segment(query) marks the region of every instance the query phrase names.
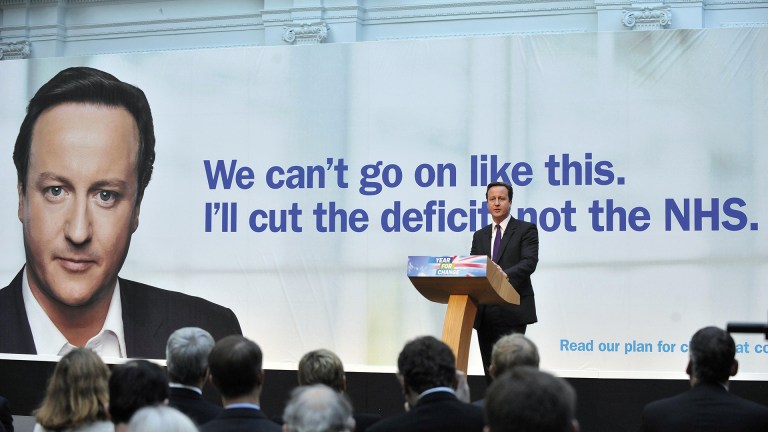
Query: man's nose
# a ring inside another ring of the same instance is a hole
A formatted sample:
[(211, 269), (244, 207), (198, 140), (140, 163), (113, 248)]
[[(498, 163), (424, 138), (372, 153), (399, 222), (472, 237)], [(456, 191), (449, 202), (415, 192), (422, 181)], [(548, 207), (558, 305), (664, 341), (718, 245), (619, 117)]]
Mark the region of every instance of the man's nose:
[(90, 240), (92, 233), (91, 211), (88, 205), (87, 198), (83, 197), (79, 197), (71, 203), (65, 229), (65, 235), (68, 241), (74, 244), (83, 244)]

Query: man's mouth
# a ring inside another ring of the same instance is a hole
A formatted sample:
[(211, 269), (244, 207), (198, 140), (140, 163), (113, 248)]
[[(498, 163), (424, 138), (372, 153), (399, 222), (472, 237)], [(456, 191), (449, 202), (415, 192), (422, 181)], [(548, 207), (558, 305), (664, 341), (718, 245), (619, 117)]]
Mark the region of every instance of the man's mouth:
[(57, 260), (62, 267), (66, 270), (72, 272), (82, 272), (95, 265), (95, 261), (91, 259), (87, 258), (60, 257), (59, 257)]

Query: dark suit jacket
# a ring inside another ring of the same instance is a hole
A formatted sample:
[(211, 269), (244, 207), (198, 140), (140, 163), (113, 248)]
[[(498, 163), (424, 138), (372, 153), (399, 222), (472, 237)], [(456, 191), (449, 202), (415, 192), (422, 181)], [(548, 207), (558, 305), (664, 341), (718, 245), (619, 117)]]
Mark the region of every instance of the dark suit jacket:
[(225, 409), (214, 419), (200, 427), (200, 432), (244, 432), (248, 431), (257, 432), (281, 432), (282, 428), (278, 424), (271, 421), (259, 410), (247, 408), (234, 408), (230, 409)]
[(483, 411), (477, 407), (460, 401), (452, 394), (447, 392), (435, 392), (422, 397), (412, 409), (405, 413), (383, 419), (368, 428), (368, 432), (409, 432), (413, 431), (426, 432), (482, 432), (484, 425)]
[[(164, 359), (166, 342), (172, 332), (183, 327), (193, 326), (205, 329), (217, 340), (231, 334), (242, 334), (238, 320), (231, 310), (203, 299), (176, 292), (165, 290), (119, 278), (122, 307), (122, 314), (127, 357), (138, 358)], [(10, 284), (0, 291), (0, 353), (37, 354), (25, 309), (22, 294), (22, 279), (23, 271), (20, 271)]]
[[(539, 246), (537, 226), (511, 217), (502, 238), (499, 258), (495, 260), (502, 268), (508, 276), (510, 282), (521, 296), (521, 305), (480, 305), (475, 322), (475, 328), (480, 329), (486, 321), (494, 321), (495, 325), (514, 326), (535, 323), (537, 319), (534, 295), (530, 276), (535, 271), (538, 261), (538, 250)], [(474, 233), (470, 255), (491, 255), (492, 249), (491, 238), (494, 224), (490, 224)]]
[(198, 425), (205, 424), (217, 416), (222, 410), (222, 408), (203, 399), (200, 394), (190, 389), (171, 387), (169, 396), (169, 405), (177, 409), (188, 416)]
[(690, 390), (677, 396), (653, 402), (645, 406), (642, 415), (642, 431), (647, 432), (749, 432), (768, 431), (768, 407), (743, 399), (731, 394), (722, 385), (702, 383), (697, 385)]
[(12, 413), (11, 413), (9, 404), (7, 400), (0, 395), (0, 432), (13, 432), (14, 430)]

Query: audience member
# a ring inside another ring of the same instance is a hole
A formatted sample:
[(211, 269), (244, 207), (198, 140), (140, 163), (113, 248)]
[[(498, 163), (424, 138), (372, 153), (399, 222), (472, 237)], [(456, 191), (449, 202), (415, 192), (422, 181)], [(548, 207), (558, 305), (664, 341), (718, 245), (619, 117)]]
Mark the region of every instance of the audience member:
[(177, 330), (169, 337), (166, 348), (166, 354), (170, 391), (169, 405), (177, 409), (195, 421), (198, 425), (202, 425), (214, 418), (221, 412), (221, 408), (203, 399), (201, 391), (209, 377), (208, 362), (208, 357), (215, 343), (213, 337), (205, 330), (195, 327), (188, 327)]
[(133, 415), (128, 425), (127, 432), (197, 432), (197, 428), (192, 420), (181, 412), (171, 407), (162, 405), (143, 407)]
[[(491, 379), (500, 376), (514, 367), (521, 366), (530, 366), (538, 369), (540, 360), (538, 350), (536, 346), (532, 341), (522, 334), (518, 333), (514, 333), (502, 337), (494, 344), (488, 373)], [(474, 402), (475, 405), (484, 408), (485, 404), (485, 398)]]
[(160, 366), (145, 360), (133, 360), (123, 364), (115, 366), (109, 381), (109, 412), (116, 431), (121, 432), (127, 430), (127, 426), (133, 414), (141, 408), (167, 403), (169, 391), (167, 377)]
[(398, 357), (398, 375), (406, 401), (407, 412), (381, 420), (369, 428), (369, 432), (379, 432), (396, 431), (400, 432), (417, 431), (463, 432), (482, 431), (484, 426), (482, 410), (475, 406), (462, 402), (455, 396), (453, 388), (455, 377), (455, 357), (449, 347), (444, 343), (431, 336), (424, 336), (407, 343)]
[[(298, 381), (300, 386), (306, 386), (314, 384), (323, 384), (331, 388), (337, 392), (344, 394), (347, 389), (347, 383), (343, 365), (341, 360), (336, 354), (329, 350), (325, 349), (319, 349), (306, 353), (301, 359), (298, 366)], [(381, 419), (380, 415), (358, 413), (353, 415), (356, 424), (355, 429), (356, 432), (365, 432), (369, 426)]]
[(216, 343), (209, 356), (209, 366), (212, 382), (221, 394), (225, 409), (214, 419), (201, 426), (201, 432), (251, 431), (256, 432), (277, 432), (281, 430), (279, 425), (269, 420), (260, 408), (260, 399), (261, 391), (264, 380), (264, 372), (262, 368), (262, 351), (256, 343), (244, 337), (237, 335), (225, 337)]
[(518, 366), (496, 378), (489, 388), (485, 406), (488, 432), (578, 432), (579, 426), (575, 418), (576, 398), (575, 392), (567, 382), (530, 366)]
[(35, 411), (35, 432), (49, 431), (88, 432), (111, 432), (115, 429), (108, 416), (107, 409), (109, 397), (108, 387), (109, 371), (98, 355), (86, 348), (76, 348), (61, 358), (57, 364), (51, 377), (41, 407)]
[(14, 432), (13, 419), (8, 400), (1, 396), (0, 397), (0, 432)]
[(347, 432), (356, 431), (355, 422), (352, 416), (352, 406), (342, 393), (323, 384), (315, 384), (308, 386), (301, 386), (293, 390), (291, 397), (285, 409), (283, 416), (284, 421), (283, 432)]
[(737, 397), (729, 392), (729, 377), (735, 376), (738, 370), (738, 363), (735, 357), (735, 342), (727, 332), (716, 327), (706, 327), (696, 331), (689, 344), (689, 361), (685, 372), (690, 376), (691, 389), (677, 396), (650, 403), (644, 409), (642, 415), (642, 430), (648, 432), (662, 432), (667, 431), (684, 432), (688, 431), (705, 432), (711, 431), (724, 432), (768, 431), (768, 407)]

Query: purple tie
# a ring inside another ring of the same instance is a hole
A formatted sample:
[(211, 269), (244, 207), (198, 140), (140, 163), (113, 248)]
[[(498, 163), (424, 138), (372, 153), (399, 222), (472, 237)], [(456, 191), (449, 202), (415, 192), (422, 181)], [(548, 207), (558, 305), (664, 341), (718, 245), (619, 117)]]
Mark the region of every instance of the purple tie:
[(494, 240), (492, 259), (494, 262), (498, 262), (499, 255), (502, 235), (501, 233), (501, 229), (500, 225), (496, 225), (496, 232)]

